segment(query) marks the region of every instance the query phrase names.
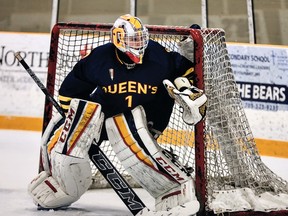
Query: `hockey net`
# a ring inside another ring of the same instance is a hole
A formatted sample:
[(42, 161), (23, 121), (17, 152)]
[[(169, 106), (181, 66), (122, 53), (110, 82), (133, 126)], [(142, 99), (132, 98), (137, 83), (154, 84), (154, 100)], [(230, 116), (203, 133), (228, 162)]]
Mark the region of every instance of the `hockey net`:
[[(262, 162), (256, 147), (255, 142), (244, 111), (231, 67), (225, 41), (225, 32), (221, 29), (213, 29), (193, 30), (183, 27), (147, 26), (151, 39), (157, 41), (171, 51), (178, 51), (177, 43), (185, 36), (191, 35), (195, 43), (195, 71), (197, 75), (195, 85), (204, 90), (208, 98), (207, 113), (205, 120), (199, 123), (194, 127), (185, 124), (181, 118), (181, 109), (175, 105), (167, 128), (157, 141), (161, 147), (170, 150), (179, 156), (179, 161), (194, 170), (192, 174), (195, 179), (197, 196), (201, 206), (199, 215), (206, 213), (217, 214), (230, 212), (253, 215), (252, 212), (269, 212), (270, 216), (274, 212), (287, 214), (288, 204), (288, 189), (287, 182), (275, 174)], [(58, 101), (58, 89), (63, 80), (78, 61), (96, 47), (110, 42), (110, 24), (90, 24), (58, 23), (52, 30), (47, 82), (47, 89)], [(117, 159), (108, 141), (100, 145), (102, 149), (122, 175), (126, 177), (131, 186), (136, 186)], [(93, 175), (94, 181), (90, 188), (105, 187), (109, 186), (93, 166)], [(44, 129), (56, 111), (50, 102), (46, 100), (44, 116)]]

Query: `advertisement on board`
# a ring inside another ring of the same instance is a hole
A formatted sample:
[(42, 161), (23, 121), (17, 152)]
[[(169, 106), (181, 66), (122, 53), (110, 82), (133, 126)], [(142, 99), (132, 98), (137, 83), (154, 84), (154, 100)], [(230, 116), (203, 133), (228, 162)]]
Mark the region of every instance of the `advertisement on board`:
[(14, 56), (15, 52), (19, 52), (26, 62), (35, 73), (45, 86), (46, 85), (46, 81), (48, 61), (50, 36), (47, 34), (33, 34), (25, 33), (27, 34), (15, 33), (0, 33), (0, 99), (1, 97), (0, 115), (34, 116), (39, 117), (43, 115), (42, 106), (44, 110), (44, 95), (34, 81), (20, 64)]
[(229, 55), (232, 67), (241, 97), (245, 108), (270, 111), (288, 110), (288, 49), (272, 46), (235, 45), (231, 44), (228, 47)]

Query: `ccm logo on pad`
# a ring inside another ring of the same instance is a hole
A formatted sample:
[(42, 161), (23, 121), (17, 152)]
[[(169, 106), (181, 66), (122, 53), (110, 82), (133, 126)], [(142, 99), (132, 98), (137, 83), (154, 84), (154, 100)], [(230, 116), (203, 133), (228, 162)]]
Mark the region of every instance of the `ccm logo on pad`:
[(167, 163), (165, 159), (161, 157), (157, 157), (156, 159), (161, 166), (176, 180), (180, 182), (184, 180), (186, 180), (186, 178), (181, 177), (181, 174), (175, 170), (168, 162)]
[(66, 139), (71, 126), (73, 119), (74, 114), (75, 116), (75, 111), (73, 109), (69, 109), (70, 112), (68, 114), (66, 118), (65, 123), (62, 130), (59, 140), (60, 141), (63, 143), (64, 143)]

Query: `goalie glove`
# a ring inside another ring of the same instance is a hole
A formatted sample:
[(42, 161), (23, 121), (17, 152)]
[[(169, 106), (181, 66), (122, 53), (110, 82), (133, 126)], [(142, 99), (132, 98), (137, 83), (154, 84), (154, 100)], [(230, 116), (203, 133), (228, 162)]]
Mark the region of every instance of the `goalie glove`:
[(182, 118), (184, 122), (190, 125), (194, 125), (204, 118), (206, 114), (206, 104), (207, 98), (203, 91), (190, 84), (189, 80), (187, 78), (183, 77), (179, 77), (174, 80), (174, 82), (176, 86), (176, 88), (173, 83), (166, 79), (163, 82), (163, 83), (171, 98), (173, 98), (179, 106), (183, 108), (183, 111)]

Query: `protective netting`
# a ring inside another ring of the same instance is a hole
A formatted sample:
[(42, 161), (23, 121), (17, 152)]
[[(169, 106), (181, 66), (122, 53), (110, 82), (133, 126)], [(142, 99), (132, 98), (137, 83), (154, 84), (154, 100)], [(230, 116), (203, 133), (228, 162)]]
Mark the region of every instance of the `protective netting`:
[[(202, 138), (205, 146), (205, 161), (199, 161), (198, 154), (195, 159), (195, 133), (194, 128), (184, 123), (181, 117), (181, 108), (175, 105), (167, 128), (157, 141), (164, 148), (178, 155), (180, 163), (194, 169), (197, 163), (204, 163), (206, 185), (205, 203), (201, 203), (207, 211), (213, 211), (217, 213), (237, 211), (257, 210), (266, 211), (288, 208), (288, 191), (287, 182), (276, 175), (263, 164), (257, 150), (253, 136), (244, 112), (230, 63), (225, 41), (225, 32), (220, 29), (205, 29), (200, 31), (194, 29), (202, 36), (194, 39), (196, 47), (202, 46), (196, 55), (201, 55), (202, 61), (195, 64), (202, 64), (200, 73), (204, 79), (205, 92), (208, 98), (207, 114)], [(59, 86), (75, 64), (97, 46), (110, 42), (110, 35), (109, 28), (96, 28), (96, 25), (88, 28), (71, 24), (59, 26), (58, 42), (51, 40), (51, 47), (57, 48), (57, 54), (56, 69), (49, 69), (49, 73), (55, 73), (55, 79), (48, 79), (48, 85), (54, 86), (54, 96), (57, 100)], [(190, 32), (185, 28), (167, 28), (149, 27), (150, 39), (157, 41), (171, 51), (178, 51), (177, 42)], [(101, 144), (102, 149), (122, 175), (126, 176), (132, 186), (136, 186), (122, 166), (107, 141)], [(98, 171), (93, 167), (94, 184), (90, 187), (108, 187), (107, 183)], [(258, 196), (269, 193), (269, 200), (274, 199), (274, 203), (267, 204), (267, 200), (255, 201)], [(195, 171), (191, 174), (195, 178)], [(281, 197), (282, 203), (277, 198)], [(257, 203), (261, 206), (256, 207)]]

